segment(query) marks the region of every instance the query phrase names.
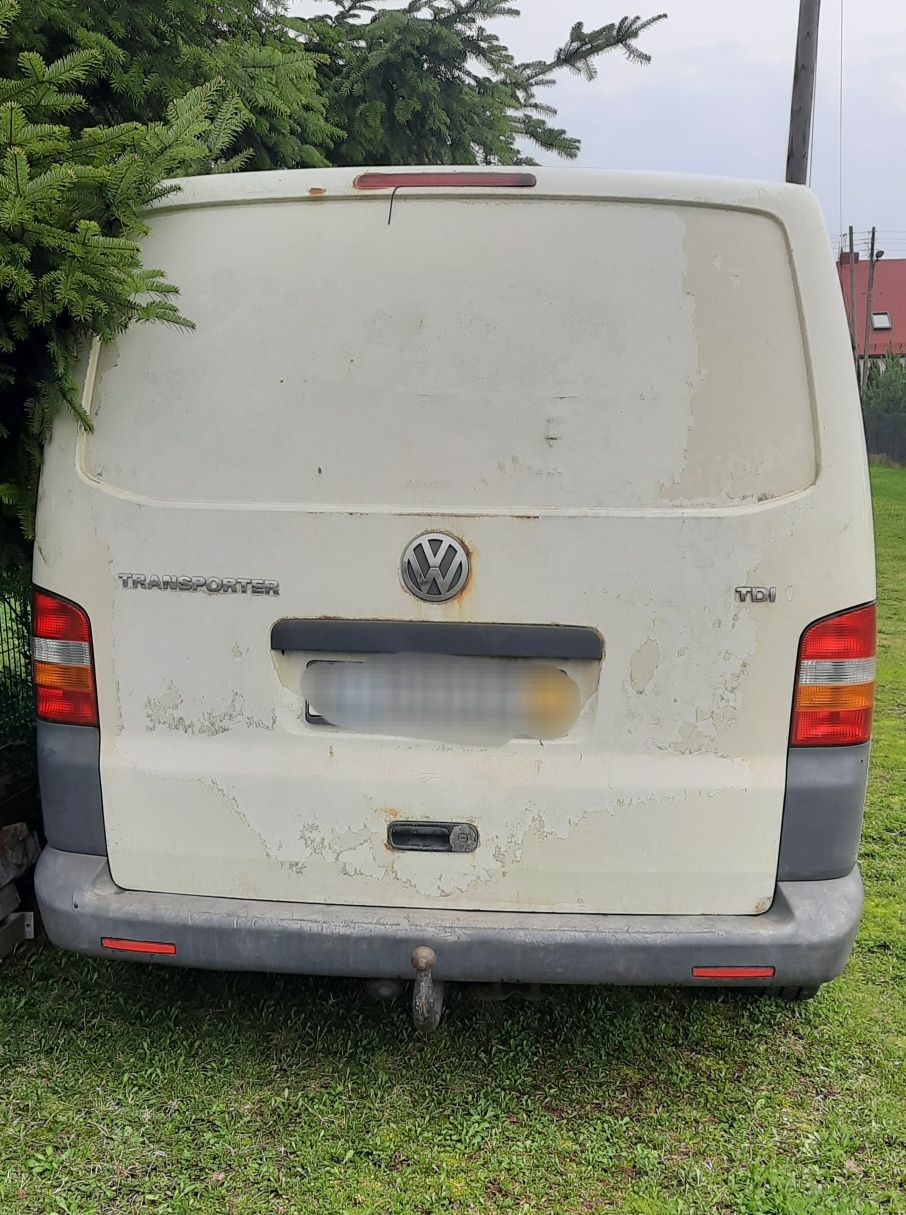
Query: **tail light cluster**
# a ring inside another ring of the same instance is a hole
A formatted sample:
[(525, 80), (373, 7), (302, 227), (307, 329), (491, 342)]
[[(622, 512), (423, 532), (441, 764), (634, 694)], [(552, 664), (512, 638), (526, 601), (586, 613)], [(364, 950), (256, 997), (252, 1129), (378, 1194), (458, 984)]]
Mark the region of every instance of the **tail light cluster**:
[(823, 619), (806, 629), (800, 644), (791, 736), (791, 745), (808, 747), (851, 745), (868, 742), (871, 736), (875, 686), (876, 644), (876, 611), (874, 603)]
[(84, 610), (67, 600), (35, 588), (33, 604), (33, 678), (36, 695), (36, 712), (40, 720), (62, 724), (98, 726), (98, 718), (93, 655), (89, 619)]

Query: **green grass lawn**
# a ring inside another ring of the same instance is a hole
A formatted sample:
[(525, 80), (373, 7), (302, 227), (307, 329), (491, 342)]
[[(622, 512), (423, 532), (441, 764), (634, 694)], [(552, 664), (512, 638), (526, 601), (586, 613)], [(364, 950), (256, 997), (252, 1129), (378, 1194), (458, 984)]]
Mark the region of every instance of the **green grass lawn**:
[(611, 989), (561, 990), (539, 1004), (480, 1005), (454, 995), (439, 1034), (425, 1042), (412, 1037), (405, 1006), (368, 1005), (354, 983), (197, 973), (100, 963), (41, 947), (0, 965), (0, 1213), (203, 1212), (252, 1215), (364, 1212), (429, 1215), (451, 1212), (821, 1215), (906, 1211), (906, 471), (879, 467), (874, 471), (879, 549), (881, 690), (863, 861), (868, 903), (856, 953), (845, 974), (810, 1004), (795, 1007), (745, 994)]

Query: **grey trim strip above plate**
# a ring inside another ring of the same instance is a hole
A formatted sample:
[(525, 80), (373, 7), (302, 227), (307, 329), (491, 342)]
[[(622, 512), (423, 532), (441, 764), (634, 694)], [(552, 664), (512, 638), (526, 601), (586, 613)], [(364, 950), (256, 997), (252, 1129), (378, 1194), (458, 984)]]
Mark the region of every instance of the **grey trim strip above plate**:
[(283, 619), (273, 626), (271, 636), (272, 650), (341, 653), (395, 653), (565, 660), (569, 659), (599, 661), (603, 658), (603, 641), (596, 629), (580, 626), (453, 623), (426, 621), (403, 621), (320, 619)]

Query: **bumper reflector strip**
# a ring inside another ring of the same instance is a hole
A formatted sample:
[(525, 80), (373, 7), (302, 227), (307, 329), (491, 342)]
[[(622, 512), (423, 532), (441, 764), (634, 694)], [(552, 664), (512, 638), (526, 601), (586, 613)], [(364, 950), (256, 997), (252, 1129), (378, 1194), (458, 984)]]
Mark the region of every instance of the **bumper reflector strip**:
[(724, 967), (693, 967), (692, 972), (693, 978), (708, 979), (739, 979), (772, 978), (775, 974), (775, 966), (726, 966)]
[(117, 951), (143, 954), (176, 955), (177, 950), (175, 944), (150, 941), (135, 940), (107, 937), (101, 937), (101, 945), (105, 948)]

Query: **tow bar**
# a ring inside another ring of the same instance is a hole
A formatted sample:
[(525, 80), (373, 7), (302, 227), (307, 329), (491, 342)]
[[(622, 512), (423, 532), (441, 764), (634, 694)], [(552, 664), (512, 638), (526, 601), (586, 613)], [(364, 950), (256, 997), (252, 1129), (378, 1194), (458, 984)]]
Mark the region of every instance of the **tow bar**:
[(432, 972), (437, 962), (436, 954), (430, 947), (420, 946), (414, 950), (411, 960), (415, 973), (412, 1004), (413, 1024), (417, 1031), (425, 1035), (436, 1030), (442, 1017), (444, 1001), (444, 981), (433, 981)]

